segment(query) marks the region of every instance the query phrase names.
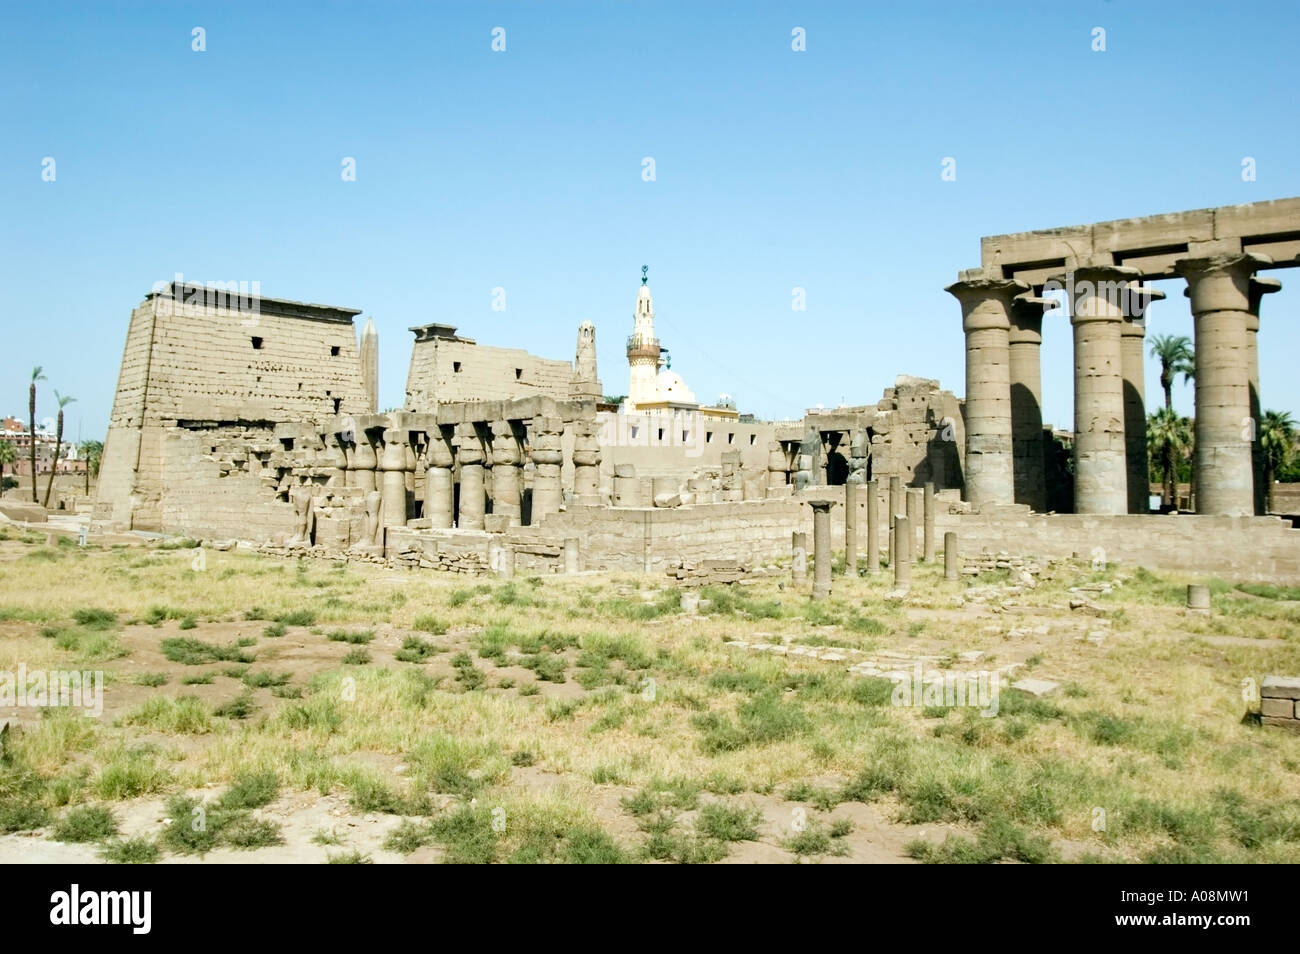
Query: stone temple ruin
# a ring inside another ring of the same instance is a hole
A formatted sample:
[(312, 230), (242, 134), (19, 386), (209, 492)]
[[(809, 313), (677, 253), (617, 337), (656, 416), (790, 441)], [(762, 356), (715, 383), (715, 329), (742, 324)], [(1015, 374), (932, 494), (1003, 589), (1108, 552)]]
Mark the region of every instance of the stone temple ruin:
[[(93, 517), (105, 525), (216, 540), (238, 540), (276, 552), (385, 561), (398, 566), (497, 575), (613, 570), (665, 573), (695, 580), (706, 563), (733, 580), (791, 553), (791, 537), (810, 528), (814, 498), (821, 521), (843, 542), (847, 499), (854, 542), (868, 524), (891, 525), (926, 488), (926, 516), (903, 521), (913, 534), (956, 534), (963, 552), (1009, 551), (1056, 558), (1101, 550), (1112, 560), (1257, 578), (1300, 580), (1300, 531), (1263, 514), (1259, 448), (1242, 426), (1260, 415), (1257, 344), (1260, 299), (1280, 285), (1257, 272), (1300, 264), (1300, 198), (983, 239), (983, 263), (947, 289), (960, 301), (967, 343), (965, 401), (930, 380), (901, 375), (877, 403), (808, 412), (801, 421), (758, 422), (725, 400), (705, 407), (668, 366), (644, 272), (628, 341), (629, 401), (606, 404), (596, 366), (594, 325), (581, 323), (573, 363), (480, 344), (446, 324), (417, 325), (402, 410), (378, 411), (377, 336), (369, 322), (358, 344), (354, 322), (360, 310), (263, 298), (239, 298), (181, 281), (157, 287), (131, 314)], [(1148, 309), (1162, 295), (1145, 280), (1185, 276), (1196, 326), (1198, 516), (1148, 515), (1142, 346)], [(1056, 314), (1047, 292), (1065, 290), (1075, 337), (1075, 414), (1072, 493), (1065, 494), (1040, 409), (1041, 321)], [(932, 557), (933, 545), (914, 542), (902, 551)]]

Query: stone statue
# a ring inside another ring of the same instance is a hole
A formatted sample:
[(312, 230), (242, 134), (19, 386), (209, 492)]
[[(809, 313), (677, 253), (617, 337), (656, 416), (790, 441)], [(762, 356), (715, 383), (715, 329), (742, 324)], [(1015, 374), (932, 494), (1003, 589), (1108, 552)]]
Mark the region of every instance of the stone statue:
[(295, 534), (288, 542), (288, 546), (311, 546), (314, 527), (313, 489), (309, 484), (304, 484), (290, 489), (290, 497), (294, 507), (297, 519), (297, 529)]

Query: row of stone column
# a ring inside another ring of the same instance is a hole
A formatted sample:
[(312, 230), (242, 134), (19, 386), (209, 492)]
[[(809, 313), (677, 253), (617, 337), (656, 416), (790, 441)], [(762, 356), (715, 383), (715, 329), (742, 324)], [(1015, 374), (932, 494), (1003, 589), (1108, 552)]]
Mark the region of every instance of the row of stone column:
[[(418, 454), (409, 431), (401, 429), (373, 429), (358, 433), (337, 433), (328, 444), (327, 463), (331, 468), (328, 484), (382, 493), (383, 526), (404, 526), (413, 514), (417, 467), (423, 464), (425, 489), (423, 513), (432, 528), (484, 529), (489, 495), (486, 470), (491, 470), (491, 511), (507, 517), (509, 527), (522, 524), (525, 460), (531, 460), (534, 468), (530, 521), (534, 524), (562, 508), (563, 420), (543, 416), (531, 419), (442, 425), (418, 433), (423, 437)], [(574, 492), (580, 502), (593, 506), (598, 500), (600, 450), (593, 422), (581, 421), (575, 423)], [(459, 473), (459, 507), (456, 496), (456, 469)]]
[[(905, 593), (910, 585), (911, 564), (923, 558), (927, 562), (933, 562), (935, 555), (935, 500), (933, 483), (906, 490), (906, 506), (901, 503), (903, 492), (897, 477), (892, 477), (887, 501), (890, 511), (889, 564), (893, 567), (896, 593)], [(857, 516), (859, 489), (864, 492), (867, 514), (867, 571), (869, 576), (879, 570), (878, 528), (879, 493), (877, 482), (871, 479), (860, 486), (856, 480), (845, 485), (845, 573), (851, 578), (857, 576)], [(831, 530), (830, 511), (834, 504), (833, 500), (808, 500), (814, 516), (814, 580), (811, 597), (817, 601), (827, 598), (831, 591)], [(797, 584), (807, 577), (807, 533), (795, 531), (792, 535), (792, 578)], [(957, 579), (957, 550), (955, 533), (945, 533), (945, 580)], [(915, 538), (919, 523), (922, 528), (922, 545), (918, 553)]]
[[(1148, 486), (1143, 355), (1146, 309), (1164, 294), (1140, 284), (1140, 272), (1121, 265), (1084, 266), (1063, 277), (1074, 335), (1075, 512), (1114, 514), (1147, 511)], [(977, 506), (1021, 502), (1040, 512), (1046, 509), (1045, 442), (1041, 412), (1041, 321), (1050, 301), (1033, 295), (1029, 285), (1019, 280), (970, 277), (946, 288), (961, 303), (966, 344), (966, 499)], [(1181, 259), (1174, 267), (1187, 280), (1195, 323), (1196, 468), (1199, 512), (1215, 514), (1262, 514), (1267, 488), (1263, 486), (1263, 460), (1256, 431), (1260, 414), (1257, 341), (1260, 297), (1281, 287), (1275, 280), (1255, 278), (1253, 272), (1270, 261), (1261, 255), (1241, 254)]]

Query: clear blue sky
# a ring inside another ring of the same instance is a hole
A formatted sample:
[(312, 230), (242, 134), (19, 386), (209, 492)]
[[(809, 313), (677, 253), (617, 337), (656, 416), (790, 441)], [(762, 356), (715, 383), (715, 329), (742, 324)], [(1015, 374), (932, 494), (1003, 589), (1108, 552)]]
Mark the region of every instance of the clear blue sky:
[[(0, 271), (5, 289), (0, 358), (0, 412), (24, 415), (30, 367), (46, 367), (41, 417), (54, 414), (52, 388), (77, 396), (67, 424), (72, 436), (103, 437), (130, 312), (156, 280), (258, 280), (265, 295), (364, 308), (381, 331), (381, 404), (401, 404), (414, 324), (446, 321), (479, 341), (572, 360), (578, 322), (594, 321), (605, 392), (627, 391), (624, 354), (641, 264), (649, 264), (660, 335), (672, 349), (674, 367), (705, 401), (724, 391), (761, 417), (796, 417), (808, 406), (874, 402), (899, 372), (935, 377), (959, 394), (965, 390), (958, 304), (941, 289), (978, 260), (981, 235), (1300, 195), (1299, 8), (1295, 3), (1126, 2), (761, 4), (535, 2), (383, 4), (6, 4), (0, 36)], [(1264, 406), (1300, 412), (1299, 276), (1278, 270), (1287, 288), (1265, 301), (1260, 365)], [(1072, 414), (1070, 329), (1058, 318), (1044, 340), (1045, 419), (1068, 428)], [(1170, 299), (1152, 310), (1152, 331), (1192, 334), (1180, 287), (1169, 282)], [(1241, 157), (1257, 159), (1257, 181), (1242, 182)], [(342, 157), (356, 158), (357, 182), (341, 181)], [(940, 161), (957, 159), (957, 181), (940, 181)], [(791, 311), (793, 287), (806, 288), (807, 312)], [(792, 28), (806, 29), (807, 52), (791, 51)], [(206, 29), (206, 53), (190, 50), (193, 27)], [(491, 51), (492, 28), (506, 28), (506, 52)], [(56, 182), (41, 181), (43, 157), (56, 158)], [(1106, 53), (1091, 50), (1095, 26), (1106, 29)], [(656, 159), (656, 182), (641, 180), (645, 156)], [(506, 288), (506, 311), (491, 310), (495, 286)], [(1191, 390), (1178, 385), (1177, 406), (1190, 414)], [(1148, 403), (1159, 400), (1154, 368), (1148, 368)]]

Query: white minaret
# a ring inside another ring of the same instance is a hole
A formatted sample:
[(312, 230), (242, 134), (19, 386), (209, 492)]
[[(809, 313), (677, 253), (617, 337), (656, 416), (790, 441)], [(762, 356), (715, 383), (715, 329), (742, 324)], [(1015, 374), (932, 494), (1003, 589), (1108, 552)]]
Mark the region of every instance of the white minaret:
[(659, 400), (658, 377), (661, 352), (659, 343), (655, 336), (653, 302), (648, 283), (648, 266), (642, 266), (642, 284), (638, 291), (634, 316), (634, 330), (627, 342), (627, 353), (630, 373), (628, 395), (625, 402), (627, 410), (634, 411), (642, 404), (654, 403)]

